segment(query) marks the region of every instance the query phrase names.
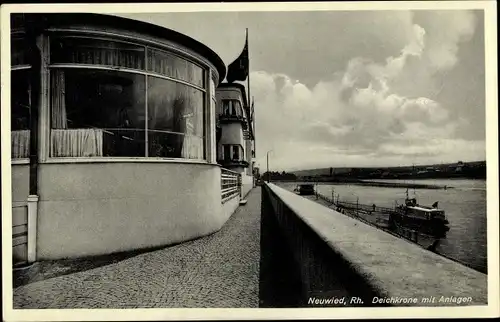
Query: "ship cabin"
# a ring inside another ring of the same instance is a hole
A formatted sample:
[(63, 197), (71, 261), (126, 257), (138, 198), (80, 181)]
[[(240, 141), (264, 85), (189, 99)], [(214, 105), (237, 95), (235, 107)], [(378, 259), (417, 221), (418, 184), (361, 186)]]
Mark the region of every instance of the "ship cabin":
[(239, 83), (222, 83), (217, 87), (216, 91), (218, 127), (217, 148), (217, 162), (223, 167), (241, 175), (242, 182), (243, 186), (248, 185), (254, 185), (254, 172), (253, 170), (255, 161), (254, 142), (254, 131), (252, 121), (251, 109), (247, 99), (245, 86)]
[(416, 204), (416, 202), (411, 204), (407, 205), (406, 210), (406, 214), (407, 216), (417, 218), (415, 219), (431, 220), (435, 219), (440, 220), (445, 220), (445, 214), (444, 210), (436, 208), (429, 207)]
[[(14, 264), (56, 259), (97, 255), (175, 244), (212, 233), (220, 229), (239, 203), (241, 194), (239, 176), (233, 172), (251, 175), (253, 130), (250, 125), (244, 88), (236, 85), (223, 85), (216, 99), (216, 88), (225, 77), (226, 67), (221, 58), (207, 46), (183, 34), (156, 25), (109, 15), (81, 13), (34, 14), (12, 14), (11, 19), (11, 144), (13, 255)], [(217, 143), (216, 127), (219, 120), (222, 124), (222, 135)]]

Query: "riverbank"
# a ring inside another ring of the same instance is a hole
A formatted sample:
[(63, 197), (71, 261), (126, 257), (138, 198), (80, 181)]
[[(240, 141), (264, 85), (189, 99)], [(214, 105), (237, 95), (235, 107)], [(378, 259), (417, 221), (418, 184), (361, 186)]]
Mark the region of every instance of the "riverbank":
[(392, 182), (372, 181), (353, 179), (349, 179), (351, 180), (316, 181), (311, 180), (307, 181), (280, 181), (276, 180), (275, 182), (282, 183), (300, 184), (305, 183), (323, 185), (335, 184), (336, 185), (352, 185), (371, 186), (375, 187), (396, 188), (421, 189), (429, 189), (440, 190), (453, 189), (453, 186), (418, 183), (402, 182)]
[[(409, 193), (411, 197), (415, 196), (420, 204), (427, 205), (439, 201), (439, 207), (445, 210), (450, 229), (445, 238), (441, 240), (436, 250), (442, 256), (458, 261), (483, 273), (487, 274), (487, 270), (486, 199), (486, 182), (481, 180), (446, 180), (422, 180), (416, 182), (422, 184), (454, 186), (454, 189), (415, 189), (411, 189)], [(375, 204), (379, 207), (393, 208), (395, 203), (402, 204), (406, 196), (405, 189), (397, 189), (389, 187), (379, 187), (336, 183), (332, 184), (324, 183), (318, 183), (315, 190), (321, 194), (331, 199), (333, 195), (343, 201), (355, 203), (358, 199), (360, 203), (370, 205)], [(281, 184), (288, 189), (293, 190), (297, 183), (291, 182)], [(419, 238), (419, 243), (423, 240)], [(373, 217), (365, 216), (370, 219)]]
[[(393, 231), (384, 225), (386, 215), (380, 214), (372, 214), (361, 212), (354, 212), (344, 209), (343, 214), (350, 217), (358, 220), (375, 228), (402, 239), (410, 243), (415, 244), (429, 251), (471, 268), (487, 275), (487, 267), (478, 267), (448, 254), (444, 253), (441, 248), (441, 243), (447, 239), (440, 240), (437, 243), (435, 239), (430, 239), (422, 235), (418, 235), (418, 242), (415, 238), (415, 235), (409, 234), (410, 230), (404, 231)], [(335, 211), (335, 206), (333, 206), (332, 202), (328, 200), (329, 198), (323, 195), (319, 194), (318, 197), (314, 196), (302, 196), (305, 198), (329, 208)]]
[(354, 183), (349, 183), (352, 184), (359, 184), (367, 186), (383, 187), (396, 188), (400, 188), (423, 189), (447, 189), (454, 188), (449, 186), (443, 185), (445, 186), (429, 184), (415, 183), (388, 182), (372, 181), (368, 181), (360, 180), (360, 182)]

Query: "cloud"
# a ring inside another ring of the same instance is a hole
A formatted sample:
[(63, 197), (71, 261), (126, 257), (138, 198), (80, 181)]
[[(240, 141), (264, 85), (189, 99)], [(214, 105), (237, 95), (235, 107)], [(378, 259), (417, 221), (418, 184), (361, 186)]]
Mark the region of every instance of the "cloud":
[(430, 66), (436, 69), (445, 70), (454, 67), (458, 60), (457, 54), (459, 49), (459, 44), (465, 41), (469, 41), (475, 32), (476, 21), (476, 17), (473, 12), (469, 11), (455, 10), (457, 11), (435, 11), (418, 17), (427, 28), (432, 29), (433, 33), (428, 42), (428, 47), (426, 51), (426, 56), (429, 60)]
[(268, 139), (258, 141), (258, 155), (264, 155), (268, 149), (274, 149), (276, 156), (275, 162), (284, 168), (338, 165), (350, 162), (355, 165), (407, 164), (424, 160), (428, 162), (456, 161), (455, 159), (466, 159), (463, 154), (472, 159), (485, 158), (485, 141), (472, 142), (457, 138), (457, 128), (465, 122), (450, 117), (449, 107), (430, 97), (418, 95), (410, 96), (401, 93), (395, 85), (404, 80), (411, 80), (411, 74), (417, 68), (429, 71), (424, 78), (415, 77), (415, 82), (428, 80), (432, 73), (454, 68), (458, 61), (457, 54), (460, 42), (469, 40), (474, 32), (474, 15), (461, 12), (455, 15), (437, 13), (435, 17), (422, 19), (422, 24), (412, 23), (406, 42), (397, 55), (387, 57), (382, 63), (366, 57), (355, 57), (349, 60), (344, 69), (336, 72), (327, 80), (320, 81), (310, 88), (286, 75), (267, 73), (263, 71), (251, 73), (252, 91), (256, 98), (257, 134)]
[[(242, 51), (246, 27), (249, 31), (249, 44), (251, 67), (251, 94), (256, 99), (257, 155), (265, 158), (268, 149), (274, 148), (273, 162), (283, 167), (305, 167), (340, 164), (351, 166), (359, 164), (406, 164), (446, 160), (455, 161), (456, 153), (462, 153), (461, 160), (485, 158), (485, 113), (484, 12), (480, 10), (469, 11), (463, 10), (357, 10), (344, 11), (148, 13), (124, 15), (179, 31), (202, 42), (219, 54), (227, 65)], [(425, 152), (424, 146), (431, 146), (430, 139), (435, 139), (435, 150)], [(443, 155), (436, 155), (433, 151), (443, 151)], [(453, 146), (456, 150), (450, 151), (447, 146)], [(211, 21), (201, 25), (199, 21)]]

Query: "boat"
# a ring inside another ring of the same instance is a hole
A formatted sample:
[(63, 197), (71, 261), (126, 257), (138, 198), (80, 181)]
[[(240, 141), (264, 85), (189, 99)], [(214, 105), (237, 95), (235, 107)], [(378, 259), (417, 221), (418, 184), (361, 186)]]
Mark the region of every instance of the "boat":
[(436, 252), (438, 245), (439, 247), (440, 241), (445, 237), (439, 237), (406, 227), (398, 223), (394, 223), (390, 230), (395, 233), (399, 236), (405, 239), (413, 242), (428, 250)]
[[(438, 248), (442, 239), (446, 237), (446, 233), (449, 229), (447, 221), (444, 214), (444, 210), (438, 208), (436, 203), (430, 207), (418, 205), (415, 198), (409, 199), (407, 190), (407, 196), (404, 205), (391, 208), (377, 206), (374, 204), (370, 205), (337, 200), (336, 202), (320, 194), (320, 198), (331, 203), (330, 207), (341, 213), (355, 218), (389, 233), (394, 234), (409, 241), (413, 242), (426, 249), (434, 252), (438, 252)], [(294, 191), (298, 191), (297, 187)]]
[(294, 190), (297, 194), (302, 195), (315, 195), (315, 191), (314, 186), (313, 184), (299, 184)]
[(409, 198), (407, 188), (405, 202), (403, 205), (396, 206), (395, 210), (391, 215), (390, 219), (392, 227), (402, 227), (417, 231), (424, 234), (429, 235), (435, 238), (444, 238), (446, 234), (450, 229), (448, 225), (449, 223), (445, 215), (445, 210), (438, 208), (438, 202), (436, 202), (431, 206), (418, 205), (416, 198)]

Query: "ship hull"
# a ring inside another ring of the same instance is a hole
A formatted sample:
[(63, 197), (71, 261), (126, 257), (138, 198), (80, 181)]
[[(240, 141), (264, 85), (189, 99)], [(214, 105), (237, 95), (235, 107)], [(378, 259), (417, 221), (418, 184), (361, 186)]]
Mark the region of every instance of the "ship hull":
[(391, 214), (390, 221), (391, 227), (400, 226), (409, 229), (417, 231), (421, 233), (433, 236), (436, 238), (444, 238), (449, 228), (446, 220), (438, 219), (428, 219), (416, 218), (400, 212), (396, 212)]
[(437, 251), (440, 241), (443, 237), (437, 237), (433, 235), (427, 234), (421, 231), (411, 229), (411, 228), (400, 225), (396, 223), (391, 228), (391, 230), (401, 237), (413, 242), (426, 249), (434, 251)]

